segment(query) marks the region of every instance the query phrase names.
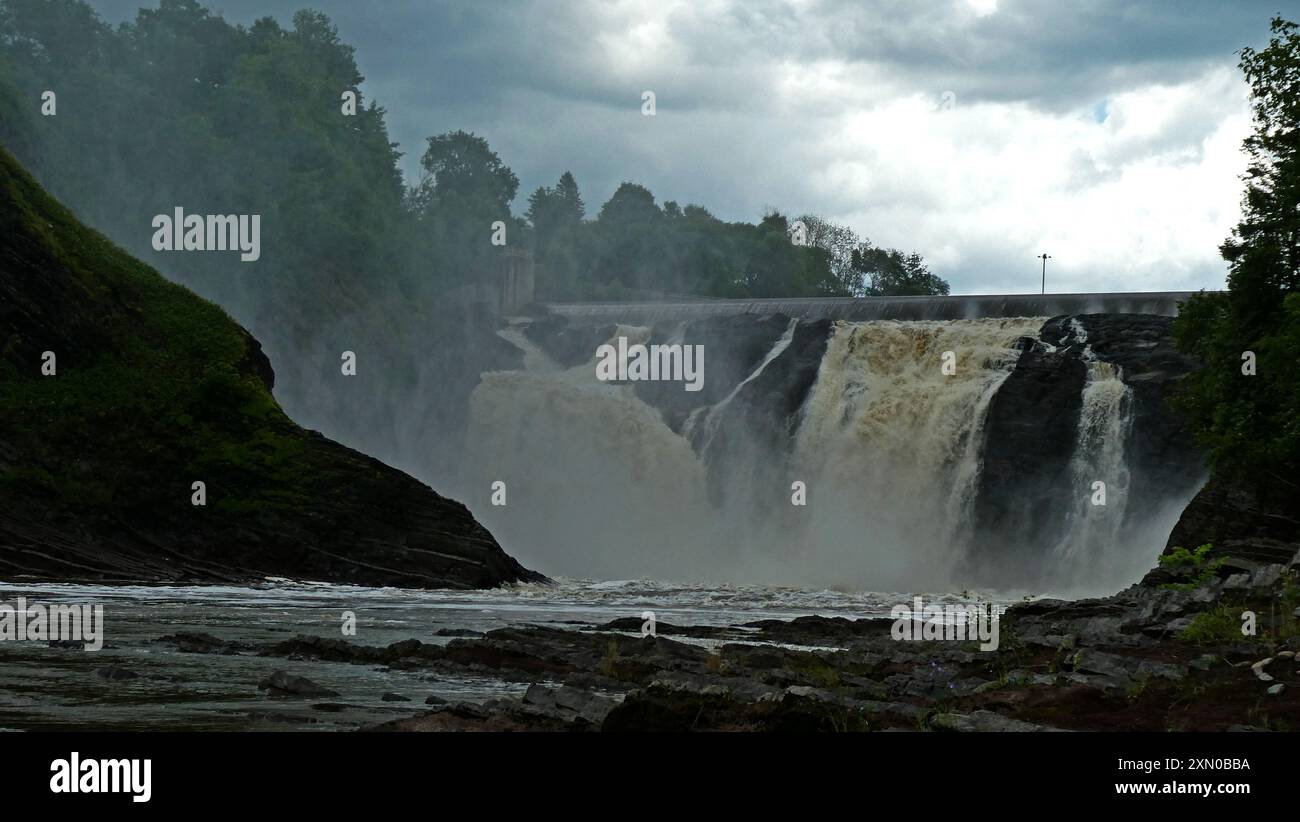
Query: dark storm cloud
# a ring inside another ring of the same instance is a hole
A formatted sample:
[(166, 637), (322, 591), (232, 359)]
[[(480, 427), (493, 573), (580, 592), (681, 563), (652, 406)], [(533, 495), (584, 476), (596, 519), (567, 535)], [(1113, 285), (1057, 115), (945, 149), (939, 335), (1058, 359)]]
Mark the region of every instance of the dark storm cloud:
[(1007, 0), (998, 4), (997, 12), (978, 17), (964, 1), (950, 4), (945, 12), (935, 13), (928, 4), (896, 2), (882, 13), (880, 6), (833, 0), (819, 6), (828, 19), (836, 21), (833, 50), (846, 58), (886, 63), (917, 82), (958, 89), (965, 100), (1026, 101), (1053, 111), (1076, 106), (1140, 84), (1182, 82), (1203, 69), (1207, 63), (1235, 63), (1235, 52), (1245, 45), (1259, 43), (1278, 0), (1244, 0), (1230, 3), (1202, 0), (1139, 3), (1111, 2), (1068, 3), (1057, 0)]
[[(908, 90), (935, 96), (951, 88), (962, 101), (1022, 101), (1052, 111), (1096, 104), (1107, 96), (1139, 85), (1187, 80), (1210, 63), (1233, 64), (1238, 48), (1260, 42), (1279, 0), (1063, 3), (1059, 0), (1003, 0), (992, 13), (980, 15), (964, 0), (930, 3), (907, 0), (823, 0), (811, 3), (749, 0), (715, 8), (706, 3), (673, 9), (667, 16), (667, 40), (646, 42), (647, 50), (672, 47), (684, 61), (666, 66), (651, 53), (643, 61), (651, 71), (611, 71), (611, 54), (601, 46), (603, 36), (620, 34), (630, 25), (629, 4), (569, 3), (529, 0), (484, 3), (401, 0), (365, 3), (350, 0), (207, 0), (206, 5), (234, 23), (270, 15), (287, 25), (295, 9), (307, 6), (325, 11), (355, 49), (370, 92), (389, 110), (392, 127), (409, 153), (425, 135), (471, 123), (494, 132), (523, 127), (510, 103), (521, 95), (541, 95), (557, 106), (588, 104), (613, 110), (639, 106), (640, 84), (670, 99), (675, 110), (760, 108), (773, 63), (829, 60), (878, 66), (894, 92)], [(131, 17), (140, 0), (96, 0), (91, 4), (111, 21)]]

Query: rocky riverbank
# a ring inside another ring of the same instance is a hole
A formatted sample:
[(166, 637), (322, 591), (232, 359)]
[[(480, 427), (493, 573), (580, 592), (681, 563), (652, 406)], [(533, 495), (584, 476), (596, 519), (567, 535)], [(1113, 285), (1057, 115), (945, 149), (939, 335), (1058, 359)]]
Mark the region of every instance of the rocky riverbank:
[[(751, 621), (731, 626), (656, 624), (656, 636), (642, 636), (640, 614), (596, 625), (523, 625), (426, 640), (411, 638), (380, 647), (313, 635), (263, 642), (233, 641), (195, 632), (160, 636), (155, 643), (185, 654), (244, 655), (279, 661), (288, 670), (310, 672), (309, 663), (344, 663), (431, 683), (477, 677), (519, 683), (523, 696), (459, 702), (408, 691), (383, 696), (395, 709), (409, 700), (412, 715), (375, 726), (374, 730), (765, 731), (1295, 730), (1300, 727), (1300, 593), (1295, 562), (1208, 574), (1206, 568), (1168, 569), (1165, 581), (1136, 585), (1112, 597), (1077, 601), (1040, 600), (1013, 605), (1001, 618), (998, 649), (982, 652), (976, 642), (894, 640), (891, 620), (811, 617)], [(267, 698), (330, 705), (338, 699), (310, 679), (277, 670), (261, 682)], [(1243, 614), (1254, 614), (1253, 635), (1242, 634)]]

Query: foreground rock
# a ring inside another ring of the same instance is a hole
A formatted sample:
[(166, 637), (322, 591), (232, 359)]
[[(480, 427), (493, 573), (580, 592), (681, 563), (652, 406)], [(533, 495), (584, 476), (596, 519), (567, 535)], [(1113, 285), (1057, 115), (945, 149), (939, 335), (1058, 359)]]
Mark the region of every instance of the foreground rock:
[[(372, 647), (340, 638), (301, 636), (275, 642), (231, 642), (200, 633), (173, 634), (156, 640), (188, 653), (253, 655), (284, 660), (298, 670), (310, 670), (306, 663), (349, 664), (427, 680), (432, 691), (447, 681), (485, 680), (519, 683), (520, 696), (457, 702), (434, 697), (387, 704), (407, 716), (376, 726), (377, 730), (717, 731), (852, 731), (1035, 732), (1070, 730), (1282, 730), (1300, 727), (1300, 590), (1296, 568), (1274, 563), (1246, 573), (1229, 570), (1196, 583), (1177, 580), (1134, 586), (1112, 597), (1077, 601), (1041, 600), (1014, 605), (1001, 617), (998, 649), (983, 652), (974, 641), (895, 641), (890, 620), (805, 617), (720, 627), (661, 624), (658, 636), (642, 636), (635, 617), (590, 627), (512, 626), (473, 637), (410, 639)], [(263, 684), (283, 696), (311, 697), (314, 689), (280, 672)], [(1254, 634), (1242, 634), (1243, 614), (1253, 613)]]
[(6, 152), (0, 151), (0, 429), (0, 575), (8, 579), (183, 582), (243, 581), (272, 576), (372, 585), (473, 588), (541, 578), (509, 557), (463, 505), (442, 497), (404, 473), (293, 424), (271, 396), (274, 374), (258, 343), (215, 306), (172, 284), (83, 225), (39, 188)]
[[(386, 654), (438, 674), (487, 672), (504, 679), (534, 683), (522, 699), (497, 699), (481, 704), (434, 704), (422, 714), (380, 726), (383, 730), (754, 731), (932, 730), (954, 732), (1088, 730), (1277, 730), (1300, 727), (1300, 677), (1295, 652), (1300, 646), (1300, 619), (1271, 605), (1298, 598), (1291, 568), (1268, 566), (1242, 584), (1218, 577), (1198, 588), (1135, 586), (1113, 597), (1072, 602), (1044, 600), (1012, 607), (1002, 618), (999, 649), (983, 653), (974, 642), (895, 642), (888, 620), (801, 619), (790, 622), (771, 620), (745, 626), (746, 643), (714, 638), (736, 629), (674, 627), (674, 636), (641, 637), (604, 626), (584, 631), (534, 627), (490, 632), (481, 639), (455, 640), (449, 646), (357, 651), (359, 663)], [(1240, 615), (1250, 610), (1258, 617), (1255, 636), (1242, 635)], [(804, 647), (786, 646), (794, 638)]]

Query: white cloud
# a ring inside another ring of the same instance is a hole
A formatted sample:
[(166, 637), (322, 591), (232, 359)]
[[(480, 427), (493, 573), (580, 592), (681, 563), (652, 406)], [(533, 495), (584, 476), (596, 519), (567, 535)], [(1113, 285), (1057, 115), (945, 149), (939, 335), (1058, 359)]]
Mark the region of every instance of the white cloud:
[[(601, 22), (618, 32), (600, 40), (605, 55), (615, 45), (626, 52), (613, 62), (597, 56), (590, 64), (602, 87), (634, 65), (637, 77), (659, 77), (657, 118), (631, 116), (638, 97), (630, 93), (627, 111), (594, 104), (511, 140), (545, 167), (546, 182), (571, 167), (594, 207), (624, 178), (645, 184), (663, 201), (698, 202), (726, 219), (755, 219), (767, 205), (792, 213), (814, 212), (849, 225), (877, 244), (920, 251), (959, 293), (1034, 291), (1038, 289), (1038, 252), (1049, 251), (1049, 286), (1055, 291), (1146, 290), (1222, 287), (1224, 267), (1216, 250), (1239, 216), (1240, 141), (1250, 127), (1244, 84), (1230, 63), (1209, 63), (1179, 82), (1124, 80), (1099, 99), (1046, 110), (1032, 100), (958, 99), (950, 111), (942, 107), (943, 88), (916, 88), (917, 77), (886, 61), (851, 59), (793, 43), (823, 43), (824, 20), (774, 4), (744, 10), (748, 27), (721, 30), (721, 21), (742, 12), (718, 2), (665, 8), (648, 17), (624, 5)], [(527, 149), (528, 142), (548, 146), (592, 145), (596, 150), (558, 160)], [(779, 56), (751, 41), (768, 42), (775, 31), (789, 36)], [(997, 3), (972, 3), (973, 18), (997, 12)], [(541, 108), (529, 123), (545, 121)]]
[[(837, 110), (844, 72), (821, 66), (814, 75), (826, 79), (805, 86), (804, 112), (824, 112), (820, 116), (781, 123), (779, 115), (789, 110), (788, 95), (777, 92), (770, 107), (776, 118), (764, 126), (764, 137), (780, 136), (780, 155), (761, 159), (766, 140), (754, 145), (704, 115), (686, 114), (677, 134), (656, 137), (666, 145), (688, 133), (690, 150), (711, 160), (706, 173), (727, 188), (726, 200), (780, 205), (794, 212), (812, 211), (849, 225), (878, 244), (921, 251), (960, 293), (1033, 291), (1038, 287), (1036, 255), (1045, 248), (1051, 255), (1049, 284), (1056, 291), (1145, 290), (1222, 287), (1224, 269), (1216, 250), (1239, 216), (1239, 176), (1245, 165), (1238, 146), (1250, 127), (1243, 86), (1230, 68), (1214, 68), (1183, 85), (1145, 87), (1117, 94), (1107, 104), (1108, 116), (1099, 124), (1088, 109), (1048, 114), (1022, 103), (982, 103), (941, 111), (938, 100), (917, 94), (898, 96), (867, 108)], [(651, 185), (663, 197), (673, 192)]]
[[(642, 183), (663, 200), (702, 204), (724, 220), (755, 220), (768, 205), (792, 214), (815, 212), (849, 224), (878, 244), (921, 252), (958, 293), (1032, 291), (1038, 287), (1036, 254), (1049, 251), (1048, 284), (1055, 290), (1138, 290), (1221, 287), (1225, 270), (1216, 250), (1238, 218), (1243, 159), (1238, 150), (1250, 122), (1234, 51), (1265, 39), (1274, 4), (1260, 0), (1227, 4), (1189, 0), (1171, 7), (1106, 0), (1066, 8), (1054, 0), (954, 0), (934, 5), (905, 0), (626, 0), (561, 4), (535, 0), (441, 8), (416, 0), (391, 0), (381, 16), (350, 0), (313, 0), (334, 18), (368, 77), (366, 91), (384, 105), (408, 175), (415, 172), (425, 136), (463, 127), (483, 134), (522, 180), (518, 209), (532, 189), (572, 170), (593, 214), (623, 179)], [(205, 0), (243, 22), (269, 12), (286, 22), (298, 0)], [(139, 0), (96, 0), (96, 6), (127, 17)], [(656, 92), (657, 116), (640, 117), (641, 92)], [(952, 111), (939, 110), (946, 90), (957, 93)]]

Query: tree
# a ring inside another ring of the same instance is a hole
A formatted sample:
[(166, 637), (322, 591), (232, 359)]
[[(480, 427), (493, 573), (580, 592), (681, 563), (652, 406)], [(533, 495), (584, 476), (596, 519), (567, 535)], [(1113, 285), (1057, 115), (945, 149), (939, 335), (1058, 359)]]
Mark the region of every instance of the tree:
[(420, 184), (424, 202), (429, 205), (440, 204), (471, 207), (477, 211), (498, 215), (508, 214), (510, 204), (516, 196), (519, 180), (490, 147), (484, 138), (461, 130), (428, 138), (426, 151), (421, 160), (421, 166), (427, 176)]
[(529, 198), (529, 206), (525, 215), (533, 230), (533, 250), (537, 276), (536, 285), (538, 297), (542, 299), (575, 299), (581, 295), (578, 282), (580, 263), (579, 246), (585, 209), (575, 178), (566, 170), (554, 187), (539, 187)]
[[(1173, 327), (1178, 347), (1196, 356), (1203, 366), (1187, 379), (1176, 403), (1187, 415), (1216, 473), (1291, 487), (1292, 498), (1297, 498), (1295, 478), (1300, 467), (1300, 370), (1294, 365), (1300, 345), (1300, 182), (1300, 31), (1295, 23), (1275, 17), (1268, 46), (1261, 50), (1243, 48), (1239, 65), (1250, 86), (1255, 130), (1242, 144), (1249, 161), (1244, 177), (1243, 218), (1220, 250), (1229, 267), (1227, 293), (1201, 293), (1184, 303)], [(1246, 373), (1253, 357), (1253, 375)]]
[(863, 241), (851, 227), (839, 225), (819, 216), (809, 214), (799, 218), (806, 228), (808, 245), (826, 251), (830, 274), (841, 284), (845, 295), (862, 296), (867, 292), (862, 269), (854, 266), (854, 253), (863, 246)]
[(949, 294), (949, 286), (947, 282), (930, 271), (918, 253), (905, 254), (897, 250), (876, 248), (865, 242), (861, 247), (853, 251), (853, 267), (863, 273), (869, 282), (865, 289), (866, 294), (872, 296), (922, 296), (945, 295)]
[(509, 207), (518, 190), (519, 180), (482, 137), (463, 131), (456, 131), (428, 138), (421, 165), (424, 175), (408, 200), (418, 224), (413, 265), (444, 285), (491, 281), (499, 268), (501, 247), (492, 245), (493, 227), (498, 222), (506, 224), (506, 246), (525, 247), (523, 234), (526, 224), (513, 218)]

